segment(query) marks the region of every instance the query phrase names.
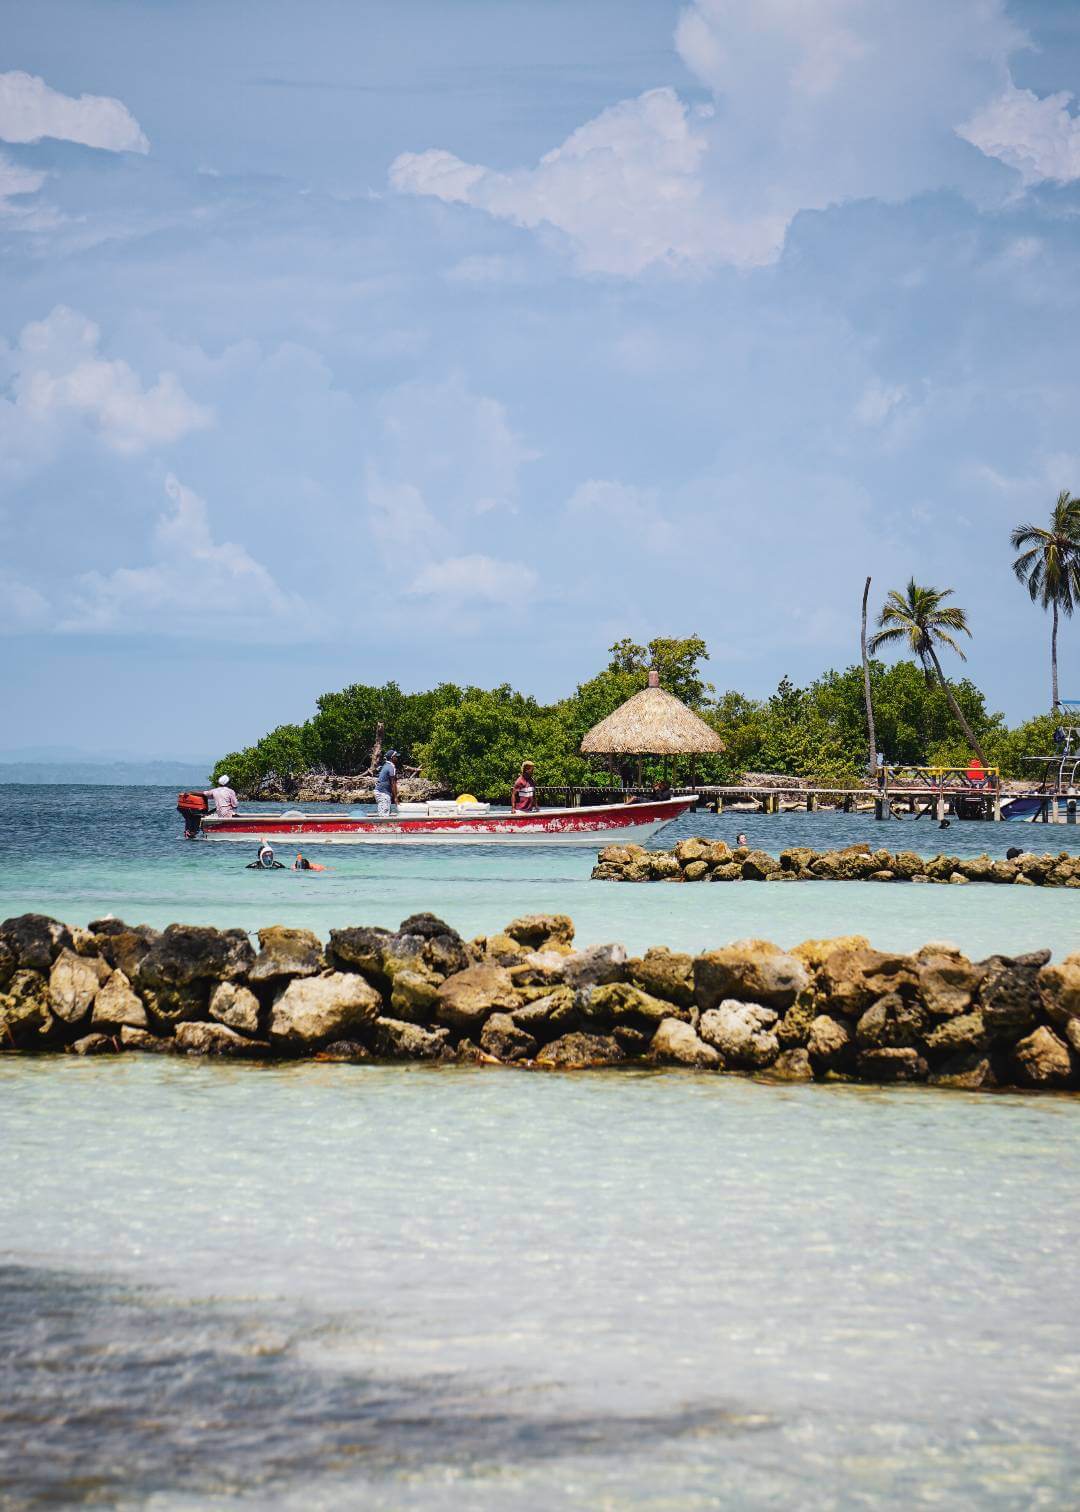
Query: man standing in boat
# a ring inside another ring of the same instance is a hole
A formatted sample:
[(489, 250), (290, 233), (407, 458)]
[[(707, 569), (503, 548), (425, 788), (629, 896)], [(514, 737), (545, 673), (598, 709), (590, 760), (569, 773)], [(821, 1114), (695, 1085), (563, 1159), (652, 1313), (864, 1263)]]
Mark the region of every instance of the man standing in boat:
[(399, 753), (391, 749), (378, 773), (375, 786), (375, 794), (378, 816), (382, 818), (390, 818), (391, 806), (396, 807), (398, 802), (397, 764), (399, 760)]
[(217, 777), (217, 784), (214, 788), (204, 791), (203, 797), (213, 798), (216, 816), (225, 819), (232, 818), (238, 811), (238, 799), (235, 791), (231, 788), (229, 775), (222, 774)]
[(526, 760), (522, 764), (519, 775), (514, 781), (511, 797), (511, 812), (531, 812), (539, 808), (534, 778), (534, 762)]

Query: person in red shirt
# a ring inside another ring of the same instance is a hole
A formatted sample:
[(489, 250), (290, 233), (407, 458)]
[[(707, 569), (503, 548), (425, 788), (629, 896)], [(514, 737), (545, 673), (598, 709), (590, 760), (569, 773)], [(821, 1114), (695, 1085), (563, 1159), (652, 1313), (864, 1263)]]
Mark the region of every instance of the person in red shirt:
[(969, 781), (973, 787), (981, 788), (985, 785), (988, 775), (987, 771), (978, 758), (972, 758), (966, 774)]
[(528, 812), (538, 809), (537, 795), (534, 779), (534, 762), (526, 761), (522, 764), (519, 776), (514, 781), (511, 798), (511, 812)]

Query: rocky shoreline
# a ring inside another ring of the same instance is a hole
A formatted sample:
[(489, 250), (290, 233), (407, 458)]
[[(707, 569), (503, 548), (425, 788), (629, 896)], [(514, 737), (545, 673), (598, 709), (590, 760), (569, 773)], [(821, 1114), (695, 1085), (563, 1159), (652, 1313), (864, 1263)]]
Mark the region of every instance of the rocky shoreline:
[(760, 849), (728, 846), (725, 842), (700, 837), (684, 839), (671, 850), (651, 851), (636, 845), (610, 845), (600, 851), (593, 879), (632, 882), (755, 881), (782, 882), (823, 880), (955, 884), (981, 883), (1080, 888), (1080, 855), (1063, 851), (1056, 854), (1025, 852), (1011, 860), (994, 859), (985, 853), (975, 857), (940, 855), (927, 859), (911, 851), (892, 852), (861, 843), (838, 850), (817, 851), (809, 847), (791, 847), (774, 856)]
[(0, 923), (0, 1050), (10, 1053), (65, 1052), (81, 1055), (143, 1052), (274, 1060), (479, 1062), (533, 1069), (665, 1065), (761, 1075), (783, 1081), (927, 1082), (942, 1087), (1076, 1089), (1080, 1084), (1080, 952), (1051, 965), (1048, 951), (972, 962), (949, 944), (928, 944), (912, 955), (877, 951), (859, 936), (805, 942), (788, 952), (767, 941), (743, 940), (693, 957), (657, 946), (632, 959), (619, 944), (573, 949), (573, 923), (565, 915), (532, 915), (514, 920), (496, 935), (467, 941), (430, 913), (413, 915), (395, 931), (365, 926), (332, 930), (326, 945), (310, 931), (272, 926), (259, 931), (257, 951), (245, 932), (174, 924), (161, 931), (108, 918), (77, 929), (32, 913)]

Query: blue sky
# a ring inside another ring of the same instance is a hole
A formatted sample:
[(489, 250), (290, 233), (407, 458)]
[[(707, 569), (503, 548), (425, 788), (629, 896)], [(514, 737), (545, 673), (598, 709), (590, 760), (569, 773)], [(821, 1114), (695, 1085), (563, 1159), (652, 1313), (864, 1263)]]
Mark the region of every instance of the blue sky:
[[(1080, 118), (1080, 8), (1068, 0), (756, 0), (375, 0), (174, 4), (164, 0), (5, 0), (0, 37), (0, 624), (5, 722), (0, 747), (58, 744), (150, 754), (225, 750), (310, 711), (317, 693), (353, 681), (502, 681), (552, 698), (596, 670), (613, 638), (700, 632), (710, 644), (712, 681), (756, 694), (855, 659), (862, 580), (872, 573), (875, 599), (910, 576), (952, 588), (971, 616), (970, 673), (1013, 719), (1046, 705), (1048, 624), (1012, 579), (1007, 534), (1014, 522), (1047, 514), (1060, 488), (1080, 491)], [(1080, 696), (1079, 626), (1064, 628), (1062, 691)]]

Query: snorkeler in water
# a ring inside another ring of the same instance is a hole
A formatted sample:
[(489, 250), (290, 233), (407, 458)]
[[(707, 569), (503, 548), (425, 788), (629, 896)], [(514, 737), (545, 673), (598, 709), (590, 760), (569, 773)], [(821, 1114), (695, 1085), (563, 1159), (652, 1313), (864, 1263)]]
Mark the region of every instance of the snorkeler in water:
[(313, 863), (306, 858), (302, 853), (298, 852), (292, 866), (293, 871), (305, 871), (322, 872), (328, 869), (324, 865), (317, 863)]
[(276, 860), (272, 846), (265, 840), (260, 846), (256, 860), (247, 864), (246, 869), (285, 869), (282, 863)]

